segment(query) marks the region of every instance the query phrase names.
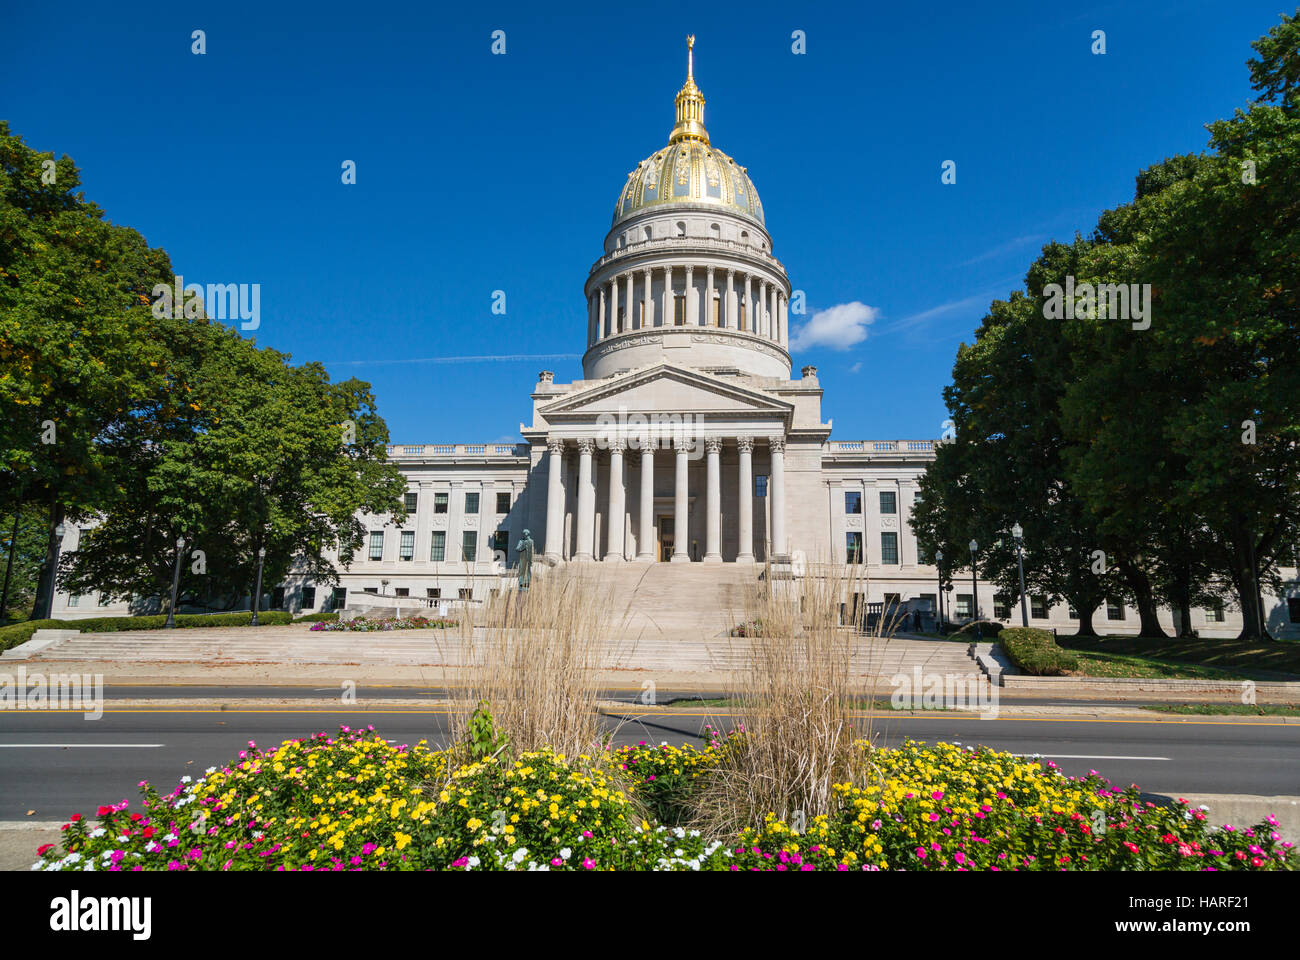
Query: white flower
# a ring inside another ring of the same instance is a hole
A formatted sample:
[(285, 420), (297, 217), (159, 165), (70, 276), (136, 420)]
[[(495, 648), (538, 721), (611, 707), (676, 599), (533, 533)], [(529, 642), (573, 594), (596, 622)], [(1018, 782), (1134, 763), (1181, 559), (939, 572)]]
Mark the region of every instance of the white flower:
[(180, 777), (180, 782), (188, 784), (192, 782), (192, 778), (188, 775)]
[(106, 831), (104, 827), (98, 827), (89, 834), (89, 838), (96, 839), (105, 835)]
[(205, 769), (205, 775), (209, 775), (215, 772), (216, 768), (213, 766)]
[(470, 856), (467, 863), (468, 867), (475, 868), (479, 866), (481, 862), (477, 856)]
[(527, 848), (521, 847), (516, 850), (512, 856), (512, 861), (516, 864), (522, 862), (526, 858), (528, 853)]
[(565, 847), (560, 852), (560, 856), (562, 859), (567, 861), (571, 857), (572, 853), (571, 848)]

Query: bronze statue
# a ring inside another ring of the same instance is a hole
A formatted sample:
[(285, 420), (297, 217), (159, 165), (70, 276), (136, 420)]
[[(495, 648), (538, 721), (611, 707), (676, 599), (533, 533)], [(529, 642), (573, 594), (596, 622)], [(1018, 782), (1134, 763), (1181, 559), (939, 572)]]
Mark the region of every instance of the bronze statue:
[(515, 545), (519, 558), (519, 588), (525, 591), (529, 589), (531, 578), (531, 567), (535, 546), (534, 542), (531, 538), (529, 529), (524, 529), (523, 538)]

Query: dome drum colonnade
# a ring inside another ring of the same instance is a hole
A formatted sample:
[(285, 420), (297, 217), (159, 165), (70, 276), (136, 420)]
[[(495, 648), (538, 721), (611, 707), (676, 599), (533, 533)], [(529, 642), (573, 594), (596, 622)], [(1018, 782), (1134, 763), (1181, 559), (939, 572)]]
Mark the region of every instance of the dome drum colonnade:
[[(608, 449), (608, 519), (604, 561), (628, 560), (625, 537), (627, 510), (624, 458), (639, 456), (640, 474), (638, 497), (638, 561), (654, 562), (655, 453), (662, 441), (597, 440), (593, 437), (574, 440), (578, 454), (577, 505), (573, 561), (588, 562), (600, 556), (596, 535), (597, 447)], [(743, 435), (733, 437), (675, 438), (670, 445), (675, 459), (672, 514), (675, 531), (689, 530), (689, 459), (703, 442), (706, 462), (705, 545), (703, 563), (721, 563), (721, 454), (724, 443), (734, 444), (738, 454), (736, 530), (739, 549), (736, 562), (753, 562), (753, 463), (754, 437)], [(565, 507), (564, 462), (568, 449), (565, 439), (551, 438), (548, 443), (545, 555), (556, 562), (562, 558)], [(768, 494), (771, 499), (771, 543), (778, 556), (785, 556), (785, 438), (766, 437), (770, 463)], [(686, 535), (675, 537), (671, 562), (689, 562)]]

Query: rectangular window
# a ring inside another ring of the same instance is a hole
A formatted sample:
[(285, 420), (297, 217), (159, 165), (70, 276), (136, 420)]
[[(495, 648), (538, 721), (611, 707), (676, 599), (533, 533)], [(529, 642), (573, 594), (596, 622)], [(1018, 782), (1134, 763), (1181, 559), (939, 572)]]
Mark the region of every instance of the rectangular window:
[(468, 601), (473, 599), (473, 593), (472, 588), (458, 588), (458, 598), (463, 601)]
[(929, 564), (932, 562), (928, 552), (918, 540), (917, 543), (917, 560), (918, 564)]
[(403, 587), (395, 588), (395, 596), (400, 598), (401, 597), (409, 597), (409, 588)]
[(511, 493), (507, 492), (496, 492), (496, 514), (501, 515), (508, 514), (511, 506)]
[(755, 496), (759, 498), (766, 497), (767, 493), (768, 479), (767, 475), (755, 475)]
[[(1205, 609), (1205, 613), (1207, 622), (1216, 623), (1223, 623), (1226, 619), (1225, 611), (1222, 603), (1217, 603)], [(1288, 601), (1290, 603), (1295, 601)]]
[(1300, 623), (1300, 598), (1293, 597), (1287, 599), (1289, 617), (1290, 623)]
[(721, 296), (714, 296), (712, 309), (713, 325), (719, 327), (723, 326), (723, 320), (721, 308)]
[(314, 586), (305, 586), (302, 590), (302, 594), (301, 603), (302, 609), (314, 609), (316, 601), (316, 590)]
[(893, 515), (897, 513), (897, 496), (895, 491), (880, 491), (879, 495), (880, 501), (880, 513), (883, 515)]
[(333, 609), (338, 610), (346, 606), (347, 602), (347, 587), (336, 587), (332, 589), (332, 605)]
[(426, 598), (431, 599), (441, 599), (441, 588), (426, 588)]
[(503, 530), (497, 530), (492, 535), (490, 542), (490, 548), (493, 554), (494, 559), (499, 555), (504, 560), (508, 550), (508, 532)]
[(369, 560), (382, 560), (383, 556), (383, 551), (384, 531), (373, 531), (370, 533), (369, 554)]
[(1106, 605), (1107, 615), (1107, 619), (1113, 621), (1123, 621), (1125, 618), (1125, 612), (1123, 604), (1115, 601), (1108, 600)]
[(379, 591), (377, 587), (366, 587), (362, 589), (364, 593), (377, 595)]
[(449, 494), (445, 492), (435, 492), (434, 497), (434, 510), (435, 514), (446, 514), (448, 511), (448, 506)]
[(466, 562), (473, 562), (476, 560), (477, 548), (477, 530), (468, 530), (463, 532), (462, 539), (462, 560)]
[(918, 600), (929, 604), (929, 609), (937, 615), (938, 608), (937, 603), (937, 595), (933, 594), (920, 594)]
[(969, 619), (971, 617), (972, 605), (972, 595), (959, 593), (956, 597), (955, 612), (956, 617)]
[(896, 532), (891, 531), (881, 532), (881, 563), (887, 565), (897, 565), (899, 562), (898, 547), (898, 536)]
[(466, 492), (464, 500), (464, 512), (468, 515), (479, 513), (479, 493), (475, 492)]
[(860, 564), (862, 561), (862, 550), (863, 544), (862, 533), (859, 531), (851, 531), (846, 534), (846, 562), (850, 564)]
[(746, 330), (746, 318), (747, 314), (746, 305), (743, 300), (738, 300), (738, 329), (742, 331)]
[(414, 531), (401, 531), (400, 550), (399, 556), (401, 561), (409, 561), (413, 560), (415, 535)]
[(862, 510), (862, 496), (860, 491), (846, 491), (844, 495), (845, 503), (845, 514), (861, 514)]
[(418, 493), (407, 491), (404, 496), (404, 508), (407, 513), (415, 513), (417, 509)]
[(1042, 620), (1049, 619), (1050, 613), (1046, 597), (1030, 595), (1031, 609), (1030, 614), (1033, 619), (1038, 619)]
[(993, 601), (993, 613), (994, 619), (1002, 621), (1010, 620), (1011, 603), (1010, 596), (1005, 594), (995, 594)]
[(67, 603), (68, 608), (75, 608), (79, 606), (80, 597), (76, 594), (70, 594)]
[(440, 562), (445, 560), (446, 535), (445, 531), (433, 531), (432, 536), (430, 560), (436, 562)]
[(686, 315), (686, 300), (685, 296), (674, 295), (674, 325), (679, 326), (685, 325)]
[(1067, 615), (1069, 619), (1074, 620), (1078, 620), (1078, 613), (1076, 608), (1071, 603), (1067, 609)]

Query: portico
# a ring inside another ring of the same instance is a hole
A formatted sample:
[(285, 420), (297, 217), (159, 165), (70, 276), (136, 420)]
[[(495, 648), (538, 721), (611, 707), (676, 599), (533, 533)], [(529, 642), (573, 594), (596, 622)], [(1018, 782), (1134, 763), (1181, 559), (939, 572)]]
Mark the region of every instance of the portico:
[[(606, 440), (594, 435), (549, 439), (546, 446), (547, 506), (545, 522), (547, 556), (554, 561), (657, 562), (750, 563), (774, 553), (771, 543), (784, 543), (784, 437), (772, 436), (640, 437)], [(754, 498), (754, 452), (757, 445), (767, 480), (764, 498)], [(572, 555), (564, 556), (566, 518), (572, 522)], [(565, 503), (576, 502), (576, 510), (567, 518)], [(627, 509), (630, 492), (636, 509)], [(756, 544), (755, 529), (764, 534)], [(605, 493), (598, 504), (597, 491)]]

